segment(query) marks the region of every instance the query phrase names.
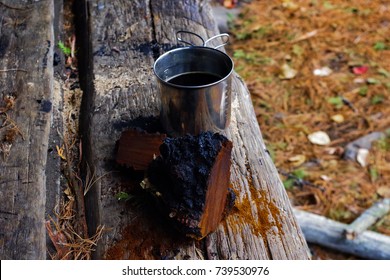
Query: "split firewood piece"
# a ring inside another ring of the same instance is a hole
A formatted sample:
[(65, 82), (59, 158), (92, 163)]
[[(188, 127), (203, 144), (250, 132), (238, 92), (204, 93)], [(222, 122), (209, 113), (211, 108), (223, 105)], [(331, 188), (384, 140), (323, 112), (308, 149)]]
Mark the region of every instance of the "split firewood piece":
[(362, 213), (358, 218), (348, 225), (344, 232), (345, 237), (349, 240), (353, 240), (360, 234), (371, 226), (375, 224), (378, 220), (387, 214), (390, 210), (390, 198), (386, 198), (379, 201)]
[(116, 162), (121, 165), (128, 167), (132, 167), (135, 171), (142, 171), (147, 169), (149, 164), (154, 158), (160, 154), (159, 148), (166, 136), (165, 134), (153, 133), (148, 133), (141, 130), (136, 129), (132, 129), (123, 132), (120, 139), (117, 153), (116, 158)]
[(229, 191), (232, 142), (222, 135), (206, 132), (196, 136), (187, 135), (177, 138), (166, 138), (160, 148), (161, 155), (151, 163), (147, 172), (148, 178), (160, 200), (165, 213), (181, 232), (196, 239), (201, 239), (211, 232), (215, 230), (226, 213), (227, 205), (232, 206), (234, 198), (233, 192)]

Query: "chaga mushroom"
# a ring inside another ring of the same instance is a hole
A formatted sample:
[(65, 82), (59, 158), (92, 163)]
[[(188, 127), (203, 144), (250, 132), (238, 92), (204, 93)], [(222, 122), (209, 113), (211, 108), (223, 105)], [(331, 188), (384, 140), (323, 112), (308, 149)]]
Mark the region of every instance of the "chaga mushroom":
[(225, 214), (227, 208), (231, 208), (235, 193), (229, 191), (232, 142), (222, 135), (206, 132), (196, 136), (187, 135), (177, 138), (165, 138), (160, 148), (160, 155), (151, 162), (147, 171), (147, 177), (161, 200), (166, 213), (179, 230), (187, 235), (197, 239), (201, 239), (211, 232), (215, 230)]

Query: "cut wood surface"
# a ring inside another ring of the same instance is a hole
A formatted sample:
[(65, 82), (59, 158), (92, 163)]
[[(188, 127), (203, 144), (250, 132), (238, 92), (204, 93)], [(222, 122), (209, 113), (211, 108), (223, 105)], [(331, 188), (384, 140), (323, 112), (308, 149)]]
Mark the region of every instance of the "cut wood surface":
[(166, 137), (165, 134), (141, 132), (135, 129), (131, 129), (123, 132), (119, 140), (118, 146), (118, 150), (116, 154), (116, 162), (121, 165), (131, 168), (138, 171), (146, 171), (150, 163), (154, 158), (160, 154), (159, 149), (163, 141)]
[[(0, 9), (0, 107), (3, 107), (0, 117), (0, 144), (2, 148), (0, 155), (0, 259), (46, 259), (45, 209), (46, 199), (46, 177), (45, 173), (53, 99), (53, 48), (54, 40), (53, 23), (54, 5), (52, 1), (44, 1), (34, 2), (3, 0)], [(8, 98), (12, 98), (14, 106), (4, 111), (4, 102)], [(12, 138), (7, 132), (17, 128), (17, 133)]]
[(371, 231), (365, 231), (360, 234), (354, 239), (350, 240), (345, 237), (344, 233), (348, 225), (328, 219), (322, 216), (295, 209), (294, 211), (305, 235), (306, 240), (310, 243), (316, 244), (342, 252), (358, 256), (364, 259), (386, 260), (390, 260), (390, 237)]
[(89, 43), (87, 60), (84, 64), (89, 69), (86, 93), (88, 97), (84, 102), (83, 129), (83, 152), (89, 166), (97, 176), (105, 175), (95, 185), (88, 198), (89, 219), (93, 227), (102, 224), (109, 229), (98, 246), (95, 258), (123, 259), (309, 259), (308, 249), (302, 233), (294, 217), (290, 203), (275, 167), (266, 149), (253, 109), (249, 93), (243, 81), (235, 73), (233, 79), (232, 106), (232, 120), (226, 135), (233, 143), (231, 175), (231, 185), (237, 196), (236, 205), (232, 213), (221, 223), (216, 231), (200, 241), (183, 238), (165, 225), (156, 212), (145, 207), (138, 207), (131, 203), (120, 203), (114, 196), (120, 192), (134, 188), (124, 174), (118, 170), (114, 163), (115, 155), (115, 142), (120, 138), (121, 132), (131, 126), (133, 120), (139, 117), (158, 116), (160, 102), (152, 67), (155, 59), (165, 51), (176, 46), (175, 32), (183, 29), (194, 32), (205, 38), (218, 34), (209, 4), (205, 1), (145, 1), (141, 0), (127, 1), (91, 1), (84, 1), (89, 12), (87, 20), (89, 32), (87, 39)]

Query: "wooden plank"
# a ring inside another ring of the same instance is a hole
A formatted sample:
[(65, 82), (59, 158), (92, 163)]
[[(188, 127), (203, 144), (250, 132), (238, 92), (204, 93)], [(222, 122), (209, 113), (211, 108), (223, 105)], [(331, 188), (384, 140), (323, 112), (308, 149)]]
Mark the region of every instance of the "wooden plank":
[[(0, 259), (46, 259), (46, 236), (44, 224), (45, 214), (46, 180), (45, 172), (52, 106), (53, 84), (53, 16), (54, 8), (53, 1), (43, 1), (26, 3), (26, 1), (2, 1), (0, 8), (0, 81), (0, 103), (8, 96), (14, 97), (15, 106), (1, 115), (0, 142), (5, 143), (4, 133), (11, 128), (10, 119), (18, 128), (20, 133), (12, 142), (8, 156), (4, 157), (4, 149), (0, 161)], [(8, 116), (8, 123), (3, 122)], [(10, 71), (6, 69), (19, 69)]]
[(339, 251), (355, 255), (365, 259), (386, 260), (390, 260), (390, 237), (370, 231), (365, 231), (358, 235), (355, 239), (352, 240), (346, 239), (344, 233), (348, 225), (337, 222), (326, 218), (322, 216), (295, 209), (294, 211), (305, 235), (307, 241), (313, 243)]
[(235, 74), (233, 80), (233, 104), (232, 120), (226, 136), (234, 142), (231, 173), (231, 184), (237, 195), (237, 202), (234, 212), (219, 226), (217, 231), (200, 242), (182, 238), (166, 226), (157, 215), (149, 213), (147, 208), (140, 209), (129, 204), (119, 204), (114, 195), (121, 191), (128, 191), (131, 187), (125, 181), (113, 164), (115, 141), (119, 139), (121, 132), (137, 117), (158, 116), (160, 103), (152, 68), (155, 59), (166, 50), (176, 45), (175, 32), (184, 29), (195, 32), (206, 38), (218, 34), (209, 4), (204, 1), (144, 1), (140, 0), (120, 2), (87, 0), (89, 14), (90, 42), (93, 65), (91, 75), (94, 79), (87, 89), (87, 93), (91, 98), (85, 107), (90, 109), (84, 117), (85, 128), (89, 128), (84, 135), (84, 152), (90, 165), (97, 176), (108, 174), (95, 185), (94, 190), (90, 195), (88, 208), (94, 212), (89, 217), (95, 225), (102, 224), (111, 229), (105, 236), (98, 249), (97, 257), (116, 258), (132, 258), (153, 259), (157, 258), (226, 259), (308, 259), (308, 249), (302, 233), (294, 217), (290, 203), (276, 170), (266, 150), (254, 112), (249, 93), (243, 81)]

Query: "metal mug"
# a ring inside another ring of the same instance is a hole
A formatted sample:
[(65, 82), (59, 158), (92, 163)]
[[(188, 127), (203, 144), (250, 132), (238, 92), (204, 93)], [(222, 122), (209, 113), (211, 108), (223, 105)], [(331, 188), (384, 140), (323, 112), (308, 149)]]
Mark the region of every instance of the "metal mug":
[[(158, 58), (154, 64), (154, 72), (157, 77), (161, 99), (161, 106), (160, 117), (163, 125), (167, 133), (172, 136), (179, 136), (187, 134), (196, 135), (205, 131), (221, 132), (228, 127), (230, 122), (231, 108), (231, 75), (233, 71), (233, 61), (229, 56), (216, 49), (226, 44), (228, 40), (226, 40), (220, 45), (214, 48), (207, 47), (208, 43), (218, 37), (224, 38), (228, 38), (228, 34), (221, 34), (205, 40), (195, 33), (180, 30), (177, 34), (177, 40), (192, 45), (188, 47), (181, 47), (167, 52)], [(188, 33), (197, 36), (203, 42), (203, 46), (196, 46), (183, 40), (179, 35), (181, 33)]]

